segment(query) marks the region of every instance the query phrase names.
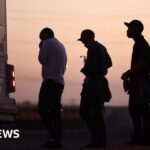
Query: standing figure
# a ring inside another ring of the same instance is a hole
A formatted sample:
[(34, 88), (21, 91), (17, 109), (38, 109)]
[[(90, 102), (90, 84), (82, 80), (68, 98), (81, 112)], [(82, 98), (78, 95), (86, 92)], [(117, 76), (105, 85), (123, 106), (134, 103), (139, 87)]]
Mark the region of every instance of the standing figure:
[(137, 20), (134, 20), (129, 23), (125, 22), (124, 24), (128, 27), (127, 34), (128, 38), (132, 38), (134, 41), (131, 64), (131, 68), (124, 73), (123, 73), (122, 77), (121, 77), (123, 81), (124, 89), (129, 95), (129, 105), (128, 107), (130, 115), (132, 119), (134, 130), (134, 132), (131, 138), (130, 144), (150, 144), (150, 48), (148, 43), (145, 39), (142, 34), (144, 27), (141, 21)]
[(108, 82), (105, 76), (106, 76), (109, 67), (113, 66), (112, 65), (111, 59), (107, 52), (106, 48), (101, 44), (99, 42), (95, 41), (95, 35), (93, 31), (89, 29), (87, 29), (82, 31), (81, 36), (78, 40), (81, 41), (88, 50), (87, 53), (87, 58), (85, 59), (85, 63), (83, 68), (81, 70), (85, 77), (81, 94), (81, 99), (80, 108), (79, 112), (82, 119), (85, 123), (89, 130), (91, 134), (91, 142), (85, 147), (105, 147), (106, 143), (105, 123), (104, 121), (103, 112), (104, 106), (104, 102), (108, 102), (111, 98), (111, 93), (109, 89)]
[(42, 66), (42, 74), (43, 80), (40, 91), (39, 95), (38, 110), (38, 111), (43, 122), (46, 126), (48, 130), (49, 136), (49, 138), (47, 142), (41, 145), (42, 147), (53, 148), (57, 148), (62, 147), (61, 139), (62, 135), (62, 130), (61, 109), (61, 97), (63, 92), (64, 86), (64, 75), (66, 68), (67, 58), (65, 49), (62, 43), (59, 42), (54, 36), (54, 32), (49, 28), (44, 28), (40, 33), (39, 38), (40, 36), (41, 41), (39, 45), (40, 49), (38, 58), (40, 63)]

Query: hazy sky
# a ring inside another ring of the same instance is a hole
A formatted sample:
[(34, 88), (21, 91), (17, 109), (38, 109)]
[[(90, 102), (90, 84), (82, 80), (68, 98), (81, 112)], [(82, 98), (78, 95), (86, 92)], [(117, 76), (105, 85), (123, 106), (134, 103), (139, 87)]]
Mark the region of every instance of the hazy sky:
[(130, 67), (130, 62), (133, 40), (126, 37), (126, 32), (127, 28), (123, 25), (124, 21), (130, 21), (133, 19), (140, 19), (144, 24), (145, 28), (143, 33), (146, 39), (150, 41), (150, 0), (128, 0), (124, 1), (118, 0), (55, 0), (7, 0), (7, 11), (8, 39), (8, 47), (9, 63), (14, 64), (16, 72), (16, 92), (10, 96), (17, 98), (16, 99), (17, 103), (26, 100), (31, 100), (31, 102), (37, 102), (40, 85), (42, 80), (41, 75), (41, 67), (37, 59), (39, 48), (38, 49), (39, 40), (38, 36), (41, 29), (45, 27), (49, 27), (53, 29), (56, 37), (63, 43), (66, 48), (68, 59), (68, 68), (65, 75), (66, 84), (62, 100), (63, 104), (79, 104), (80, 100), (81, 87), (84, 76), (79, 72), (83, 65), (83, 60), (79, 57), (86, 54), (86, 48), (79, 42), (77, 40), (80, 36), (81, 30), (88, 28), (93, 30), (96, 35), (96, 40), (105, 45), (113, 61), (113, 66), (109, 71), (108, 78), (113, 97), (109, 105), (127, 105), (128, 101), (128, 97), (124, 92), (122, 86), (122, 82), (120, 78), (121, 74)]

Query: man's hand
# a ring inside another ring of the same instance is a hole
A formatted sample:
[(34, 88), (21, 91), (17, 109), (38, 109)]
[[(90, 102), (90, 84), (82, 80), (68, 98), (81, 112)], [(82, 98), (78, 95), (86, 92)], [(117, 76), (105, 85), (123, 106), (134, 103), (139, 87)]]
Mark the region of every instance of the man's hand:
[(126, 79), (130, 78), (131, 75), (130, 74), (131, 71), (129, 70), (127, 71), (126, 72), (122, 74), (121, 79), (124, 80), (128, 80)]
[(40, 49), (42, 46), (42, 41), (40, 41), (39, 46)]
[(80, 72), (84, 73), (83, 72), (84, 68), (81, 68)]
[(125, 92), (129, 92), (130, 86), (130, 80), (129, 82), (130, 76), (130, 70), (126, 71), (126, 72), (122, 74), (121, 78), (123, 81), (123, 88)]

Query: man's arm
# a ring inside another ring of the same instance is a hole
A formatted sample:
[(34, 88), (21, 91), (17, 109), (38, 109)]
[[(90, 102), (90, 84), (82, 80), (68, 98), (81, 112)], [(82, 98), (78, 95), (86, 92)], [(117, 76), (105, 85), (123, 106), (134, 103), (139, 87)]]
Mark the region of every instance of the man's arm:
[(139, 93), (140, 96), (144, 95), (143, 94), (143, 78), (145, 63), (145, 58), (144, 47), (141, 47), (139, 44), (136, 50), (137, 54), (136, 52), (136, 63), (133, 63), (135, 64), (131, 67), (132, 68), (124, 73), (123, 74), (121, 77), (122, 81), (123, 79), (125, 84), (127, 82), (129, 81), (131, 77), (136, 78), (137, 86)]
[(92, 52), (92, 48), (91, 50), (88, 50), (87, 57), (84, 67), (81, 69), (81, 71), (85, 76), (90, 77), (96, 74), (96, 55), (94, 53), (94, 49)]
[(39, 52), (38, 59), (41, 64), (46, 64), (48, 61), (49, 53), (48, 52), (49, 48), (47, 42), (45, 41), (41, 41), (39, 45), (40, 49)]
[(142, 75), (144, 70), (145, 64), (144, 50), (143, 49), (145, 48), (140, 45), (138, 45), (136, 50), (137, 52), (136, 56), (137, 58), (135, 59), (139, 60), (135, 62), (137, 63), (133, 65), (135, 66), (130, 67), (132, 68), (128, 70), (124, 73), (123, 74), (121, 77), (121, 79), (125, 80), (131, 77), (131, 76), (135, 76), (141, 78)]
[(139, 60), (136, 66), (131, 69), (128, 70), (122, 74), (121, 78), (122, 80), (126, 80), (132, 76), (137, 76), (137, 77), (142, 75), (144, 66), (144, 62), (143, 61), (139, 59)]

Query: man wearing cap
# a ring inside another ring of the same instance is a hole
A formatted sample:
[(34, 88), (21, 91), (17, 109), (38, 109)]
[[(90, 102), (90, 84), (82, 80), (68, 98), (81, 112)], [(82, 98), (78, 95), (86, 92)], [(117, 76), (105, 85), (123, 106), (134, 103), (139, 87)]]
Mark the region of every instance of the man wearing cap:
[(81, 31), (81, 37), (77, 40), (81, 41), (88, 50), (87, 53), (87, 58), (85, 62), (84, 66), (81, 70), (81, 71), (85, 76), (85, 77), (81, 94), (81, 99), (80, 108), (79, 112), (82, 119), (83, 120), (90, 131), (91, 135), (91, 142), (85, 147), (103, 147), (107, 144), (106, 143), (105, 122), (104, 121), (103, 114), (104, 102), (109, 101), (111, 97), (111, 94), (109, 89), (108, 82), (105, 76), (107, 74), (108, 68), (112, 66), (112, 63), (110, 58), (105, 47), (101, 44), (99, 42), (95, 41), (95, 35), (93, 31), (89, 29), (88, 29)]
[(128, 105), (130, 115), (132, 119), (134, 130), (134, 132), (131, 138), (130, 144), (150, 144), (150, 105), (149, 87), (150, 71), (149, 67), (150, 63), (149, 58), (150, 60), (150, 48), (148, 43), (144, 38), (142, 34), (144, 27), (141, 21), (137, 20), (134, 20), (129, 23), (125, 22), (124, 24), (128, 27), (127, 34), (128, 38), (132, 38), (134, 41), (131, 64), (131, 68), (123, 74), (121, 78), (123, 79), (124, 85), (124, 89), (129, 95), (129, 107)]

